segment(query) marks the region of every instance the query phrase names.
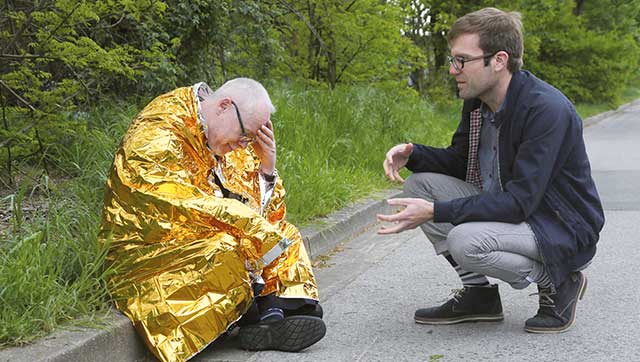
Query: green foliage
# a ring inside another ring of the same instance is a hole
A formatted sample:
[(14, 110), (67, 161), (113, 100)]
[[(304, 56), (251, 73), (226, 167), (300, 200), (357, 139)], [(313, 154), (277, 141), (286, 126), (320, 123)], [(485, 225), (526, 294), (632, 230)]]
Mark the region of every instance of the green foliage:
[(524, 1), (465, 1), (405, 0), (399, 2), (408, 13), (405, 34), (427, 54), (427, 63), (425, 67), (419, 67), (412, 72), (415, 86), (420, 92), (437, 99), (454, 89), (449, 78), (444, 75), (448, 66), (445, 60), (448, 50), (445, 35), (455, 19), (469, 12), (488, 6), (522, 12), (525, 32), (525, 68), (558, 88), (574, 101), (583, 102), (600, 102), (617, 103), (622, 90), (638, 75), (640, 52), (639, 46), (640, 36), (640, 3), (614, 0), (600, 1), (558, 0)]
[(456, 19), (469, 12), (479, 9), (481, 1), (477, 0), (469, 1), (427, 0), (400, 0), (399, 4), (405, 11), (405, 24), (402, 28), (404, 34), (416, 44), (426, 56), (426, 62), (412, 69), (411, 76), (415, 89), (435, 100), (440, 101), (447, 98), (447, 96), (455, 92), (455, 83), (448, 73), (448, 63), (446, 57), (449, 53), (449, 47), (446, 38), (446, 34)]
[[(591, 30), (589, 18), (574, 15), (575, 3), (571, 1), (546, 0), (535, 2), (522, 1), (522, 7), (516, 8), (522, 12), (525, 30), (525, 68), (530, 70), (539, 77), (557, 87), (575, 102), (603, 102), (616, 103), (627, 83), (637, 72), (640, 49), (632, 33), (622, 33), (616, 30), (605, 32), (597, 31), (599, 27), (593, 24), (595, 30)], [(599, 11), (606, 14), (608, 10), (603, 7)], [(590, 7), (591, 13), (596, 10)]]
[(153, 29), (154, 19), (162, 16), (167, 7), (164, 3), (139, 0), (87, 1), (58, 0), (43, 2), (12, 1), (3, 3), (0, 18), (0, 65), (0, 86), (3, 120), (2, 146), (7, 148), (0, 158), (9, 162), (49, 162), (57, 157), (52, 153), (52, 146), (59, 143), (67, 144), (73, 140), (78, 122), (71, 116), (78, 106), (94, 104), (106, 93), (133, 94), (137, 91), (148, 90), (148, 85), (136, 82), (149, 73), (162, 80), (156, 71), (172, 57)]
[(302, 3), (282, 1), (274, 2), (258, 2), (250, 0), (197, 1), (89, 0), (79, 1), (57, 0), (45, 2), (6, 2), (0, 6), (0, 62), (0, 95), (3, 111), (0, 161), (9, 172), (4, 184), (13, 184), (12, 165), (23, 162), (48, 166), (57, 159), (55, 143), (72, 143), (75, 128), (84, 126), (73, 116), (76, 111), (93, 107), (105, 96), (155, 95), (178, 86), (204, 80), (215, 86), (233, 77), (308, 79), (329, 84), (332, 88), (341, 82), (401, 81), (415, 65), (423, 61), (423, 56), (411, 42), (399, 33), (405, 16), (399, 6), (374, 0), (347, 2), (335, 0)]
[(332, 89), (340, 82), (395, 80), (403, 79), (415, 65), (423, 61), (424, 57), (412, 43), (399, 33), (405, 18), (404, 10), (392, 2), (386, 4), (377, 0), (367, 0), (346, 2), (339, 0), (324, 0), (326, 1), (294, 2), (280, 1), (285, 5), (277, 19), (277, 39), (282, 48), (281, 63), (276, 72), (277, 76), (304, 78), (328, 83)]
[(106, 174), (115, 149), (130, 120), (137, 113), (136, 106), (117, 104), (103, 106), (93, 112), (78, 115), (86, 126), (75, 128), (75, 142), (70, 145), (56, 145), (60, 170), (65, 176), (54, 182), (47, 177), (33, 172), (25, 177), (15, 192), (0, 199), (1, 210), (12, 210), (10, 224), (0, 226), (0, 346), (22, 344), (44, 335), (56, 328), (62, 323), (73, 324), (99, 323), (99, 317), (108, 310), (105, 282), (111, 271), (103, 268), (107, 249), (96, 240)]
[(269, 33), (273, 26), (272, 6), (263, 2), (240, 0), (233, 0), (214, 1), (206, 0), (188, 1), (166, 0), (169, 10), (161, 23), (163, 31), (162, 37), (171, 44), (178, 69), (178, 80), (183, 84), (206, 80), (213, 84), (221, 84), (226, 80), (239, 75), (261, 78), (266, 77), (273, 62), (273, 39)]
[(636, 100), (640, 99), (640, 87), (636, 85), (640, 83), (636, 80), (637, 81), (632, 83), (633, 85), (628, 87), (623, 91), (621, 96), (618, 102), (612, 104), (610, 103), (576, 103), (576, 109), (581, 118), (584, 120), (589, 117), (614, 109), (623, 104), (632, 102)]
[(573, 13), (585, 19), (585, 26), (590, 30), (600, 33), (608, 33), (612, 32), (622, 34), (628, 34), (637, 38), (640, 34), (640, 29), (638, 25), (640, 22), (640, 2), (636, 1), (606, 0), (592, 1), (575, 1), (581, 5), (575, 8)]

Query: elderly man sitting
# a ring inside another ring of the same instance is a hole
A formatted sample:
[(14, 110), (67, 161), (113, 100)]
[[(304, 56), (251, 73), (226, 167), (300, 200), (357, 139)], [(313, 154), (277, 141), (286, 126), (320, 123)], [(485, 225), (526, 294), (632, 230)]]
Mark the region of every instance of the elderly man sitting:
[(214, 92), (204, 83), (175, 90), (154, 99), (134, 119), (116, 152), (107, 182), (100, 240), (109, 245), (108, 260), (114, 271), (109, 288), (117, 308), (129, 317), (151, 351), (162, 361), (183, 361), (189, 359), (235, 325), (239, 325), (240, 346), (250, 350), (299, 351), (321, 340), (326, 332), (310, 261), (297, 229), (285, 221), (284, 188), (276, 170), (276, 145), (270, 116), (275, 110), (265, 88), (253, 79), (239, 78), (227, 82)]

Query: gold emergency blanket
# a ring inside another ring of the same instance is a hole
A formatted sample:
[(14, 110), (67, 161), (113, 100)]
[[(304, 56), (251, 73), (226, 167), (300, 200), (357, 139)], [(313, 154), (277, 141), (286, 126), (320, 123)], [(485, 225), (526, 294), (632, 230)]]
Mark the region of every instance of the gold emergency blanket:
[[(187, 87), (160, 96), (147, 105), (133, 121), (116, 153), (107, 182), (100, 240), (110, 245), (108, 263), (116, 269), (108, 288), (117, 308), (130, 318), (152, 352), (162, 361), (185, 361), (206, 347), (244, 314), (252, 303), (251, 273), (262, 276), (265, 282), (262, 296), (274, 292), (281, 297), (318, 299), (317, 287), (306, 250), (297, 229), (285, 221), (284, 189), (281, 180), (277, 181), (270, 201), (261, 213), (261, 195), (258, 172), (260, 160), (250, 147), (233, 151), (216, 161), (207, 148), (205, 135), (197, 114), (198, 105), (192, 89)], [(214, 182), (212, 171), (217, 167), (221, 171), (224, 188), (243, 197), (245, 203), (229, 198), (223, 198), (220, 189)]]

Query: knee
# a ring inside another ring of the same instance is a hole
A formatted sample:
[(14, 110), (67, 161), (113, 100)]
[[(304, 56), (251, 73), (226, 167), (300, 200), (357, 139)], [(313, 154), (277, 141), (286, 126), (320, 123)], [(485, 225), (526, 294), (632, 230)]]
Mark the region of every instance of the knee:
[(405, 181), (403, 186), (403, 190), (406, 195), (410, 197), (417, 197), (424, 198), (432, 195), (432, 188), (431, 186), (432, 180), (435, 174), (433, 173), (414, 173), (409, 176)]
[(416, 175), (417, 174), (412, 174), (404, 181), (403, 188), (404, 193), (408, 196), (415, 196), (417, 195), (417, 191), (420, 187), (421, 186)]
[(474, 228), (468, 224), (460, 224), (452, 229), (447, 236), (447, 241), (449, 252), (457, 263), (463, 267), (476, 259), (479, 253), (479, 247), (476, 241)]

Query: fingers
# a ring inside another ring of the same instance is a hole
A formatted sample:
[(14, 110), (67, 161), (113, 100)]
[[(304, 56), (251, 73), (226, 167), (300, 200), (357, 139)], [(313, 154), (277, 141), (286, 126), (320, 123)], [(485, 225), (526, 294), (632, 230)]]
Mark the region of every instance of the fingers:
[(399, 175), (399, 170), (405, 166), (407, 162), (409, 157), (413, 151), (413, 144), (408, 143), (406, 144), (400, 144), (393, 147), (387, 152), (385, 159), (383, 163), (383, 167), (387, 178), (393, 181), (404, 183), (404, 179)]
[(404, 144), (401, 152), (404, 157), (408, 157), (412, 154), (413, 150), (413, 144), (411, 143), (406, 143), (408, 144)]
[(399, 171), (398, 169), (394, 169), (392, 175), (392, 180), (402, 183), (404, 183), (404, 180), (399, 173)]
[(260, 130), (270, 135), (270, 137), (273, 137), (274, 133), (273, 130), (273, 126), (271, 122), (269, 121), (264, 125), (260, 127)]
[(276, 166), (276, 144), (271, 121), (268, 121), (266, 124), (259, 128), (256, 134), (256, 141), (254, 145), (254, 148), (258, 154), (261, 160), (261, 170), (263, 173), (271, 175), (274, 171)]
[(377, 217), (378, 221), (389, 222), (395, 222), (401, 219), (401, 217), (397, 215), (400, 215), (398, 214), (389, 215), (383, 214), (378, 214)]
[(273, 131), (266, 126), (262, 126), (257, 132), (256, 137), (256, 141), (268, 151), (271, 150), (275, 153), (276, 145), (274, 136)]
[(392, 226), (384, 226), (379, 229), (378, 230), (378, 234), (383, 235), (391, 234), (395, 234), (411, 229), (415, 229), (416, 227), (412, 225), (408, 222), (402, 222), (395, 224)]
[(398, 233), (406, 230), (405, 225), (403, 224), (398, 224), (391, 227), (381, 227), (377, 232), (377, 233), (382, 235)]
[(396, 198), (387, 200), (387, 203), (392, 206), (405, 206), (402, 210), (394, 214), (387, 215), (383, 214), (377, 214), (377, 220), (381, 222), (388, 222), (393, 224), (389, 226), (382, 226), (378, 231), (379, 234), (387, 234), (396, 233), (415, 228), (423, 223), (433, 219), (433, 214), (432, 203), (422, 199), (416, 198)]
[(417, 200), (414, 198), (392, 198), (387, 200), (388, 205), (395, 206), (406, 206), (410, 204), (415, 200)]
[(387, 178), (393, 181), (400, 182), (404, 182), (404, 179), (400, 176), (398, 168), (394, 165), (393, 158), (389, 155), (387, 155), (387, 157), (384, 162), (383, 165), (384, 170)]
[(407, 229), (408, 224), (406, 220), (404, 220), (404, 216), (400, 215), (403, 213), (399, 213), (391, 215), (378, 214), (377, 217), (378, 221), (394, 223), (390, 226), (383, 226), (376, 232), (379, 234), (387, 234), (398, 233)]
[[(395, 222), (404, 221), (407, 217), (406, 213), (407, 209), (406, 208), (398, 212), (390, 215), (384, 214), (377, 214), (376, 216), (379, 221), (390, 222)], [(393, 199), (387, 199), (387, 203), (392, 206), (405, 206), (409, 205), (412, 199), (408, 198), (397, 198)]]

